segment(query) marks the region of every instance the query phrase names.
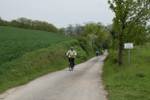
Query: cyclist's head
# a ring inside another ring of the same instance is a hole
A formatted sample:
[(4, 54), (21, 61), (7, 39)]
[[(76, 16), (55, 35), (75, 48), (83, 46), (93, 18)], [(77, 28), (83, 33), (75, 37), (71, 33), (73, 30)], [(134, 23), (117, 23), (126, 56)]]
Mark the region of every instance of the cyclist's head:
[(70, 50), (74, 50), (73, 46), (72, 48), (71, 46)]

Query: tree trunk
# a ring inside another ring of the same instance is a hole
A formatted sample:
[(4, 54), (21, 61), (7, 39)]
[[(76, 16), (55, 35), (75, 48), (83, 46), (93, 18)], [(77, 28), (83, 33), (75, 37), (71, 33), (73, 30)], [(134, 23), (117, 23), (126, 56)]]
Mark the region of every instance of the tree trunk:
[(118, 55), (118, 64), (121, 65), (123, 64), (123, 37), (122, 33), (120, 33), (119, 38), (119, 42)]
[(119, 46), (118, 50), (119, 48), (118, 53), (118, 63), (120, 67), (123, 63), (123, 48), (124, 42), (123, 38), (124, 34), (125, 24), (124, 19), (122, 22), (121, 33), (119, 33)]

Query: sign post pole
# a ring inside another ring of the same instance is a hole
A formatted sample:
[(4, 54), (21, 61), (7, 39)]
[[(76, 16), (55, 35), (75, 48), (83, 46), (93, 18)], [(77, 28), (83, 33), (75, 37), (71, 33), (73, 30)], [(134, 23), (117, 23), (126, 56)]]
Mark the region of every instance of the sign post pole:
[(131, 59), (131, 50), (129, 48), (128, 53), (128, 62), (130, 65)]
[(131, 49), (133, 49), (134, 48), (133, 43), (125, 43), (124, 46), (124, 48), (128, 50), (128, 62), (130, 65), (131, 61)]

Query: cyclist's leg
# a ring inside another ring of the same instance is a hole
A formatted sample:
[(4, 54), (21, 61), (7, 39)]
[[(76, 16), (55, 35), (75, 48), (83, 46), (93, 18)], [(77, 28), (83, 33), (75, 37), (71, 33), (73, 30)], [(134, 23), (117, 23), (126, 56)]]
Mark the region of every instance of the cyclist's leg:
[(74, 60), (74, 58), (72, 58), (72, 71), (73, 71), (75, 63)]
[(69, 71), (71, 71), (71, 58), (68, 58), (69, 64)]

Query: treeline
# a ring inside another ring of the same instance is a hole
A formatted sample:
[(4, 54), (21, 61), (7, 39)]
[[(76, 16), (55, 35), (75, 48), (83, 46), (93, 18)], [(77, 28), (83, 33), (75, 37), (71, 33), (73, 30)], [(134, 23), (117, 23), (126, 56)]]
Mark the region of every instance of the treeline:
[[(78, 40), (80, 44), (83, 49), (88, 50), (87, 48), (88, 48), (94, 51), (99, 49), (105, 49), (109, 47), (111, 43), (111, 37), (110, 33), (108, 29), (109, 28), (105, 26), (100, 23), (93, 23), (95, 22), (88, 23), (84, 25), (78, 25), (80, 24), (74, 25), (70, 25), (67, 27), (58, 29), (53, 25), (49, 23), (44, 21), (34, 20), (28, 19), (23, 17), (11, 21), (7, 21), (0, 18), (0, 26), (9, 26), (21, 28), (30, 29), (41, 30), (51, 32), (59, 33), (63, 34), (67, 36), (70, 36), (74, 38), (78, 39)], [(90, 44), (90, 48), (89, 46)]]
[(23, 18), (19, 18), (11, 21), (2, 20), (4, 19), (0, 18), (0, 26), (9, 26), (21, 28), (30, 29), (41, 30), (50, 32), (54, 32), (57, 33), (58, 31), (58, 30), (54, 25), (44, 21), (34, 20), (29, 19), (22, 17)]
[(60, 31), (62, 33), (63, 33), (68, 36), (72, 36), (77, 38), (82, 48), (86, 50), (90, 50), (96, 52), (94, 51), (98, 50), (102, 51), (102, 49), (108, 49), (111, 45), (112, 39), (111, 39), (112, 37), (107, 26), (105, 26), (100, 23), (97, 23), (91, 22), (89, 23), (88, 23), (84, 25), (78, 25), (80, 24), (74, 25), (69, 25), (69, 26), (65, 28), (61, 28)]

